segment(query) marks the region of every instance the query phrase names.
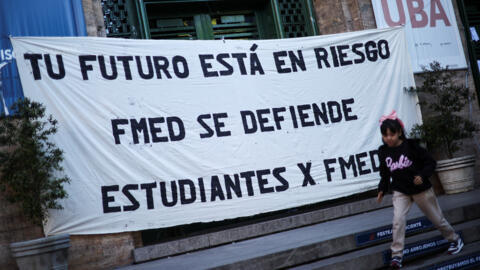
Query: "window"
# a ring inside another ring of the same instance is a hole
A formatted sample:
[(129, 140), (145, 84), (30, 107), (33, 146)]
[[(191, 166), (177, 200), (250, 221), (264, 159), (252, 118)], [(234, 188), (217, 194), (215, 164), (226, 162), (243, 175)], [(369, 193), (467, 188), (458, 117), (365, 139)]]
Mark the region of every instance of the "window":
[(239, 1), (227, 0), (102, 0), (105, 23), (108, 37), (116, 37), (158, 39), (265, 39), (309, 36), (318, 34), (311, 0), (245, 0)]
[(480, 95), (480, 29), (480, 2), (477, 0), (458, 0), (457, 2), (465, 30), (466, 39), (467, 41), (468, 55), (471, 68), (473, 75), (475, 86), (477, 90), (477, 96)]
[(268, 25), (257, 19), (261, 16), (263, 12), (255, 9), (256, 5), (226, 5), (222, 3), (166, 3), (150, 2), (144, 3), (142, 12), (143, 24), (143, 31), (145, 34), (145, 38), (158, 39), (220, 39), (224, 38), (233, 39), (258, 39), (260, 36), (259, 28), (270, 30)]
[(102, 0), (101, 2), (104, 18), (106, 33), (108, 37), (135, 38), (140, 38), (137, 13), (136, 8), (133, 2), (129, 0)]
[(313, 22), (308, 22), (314, 17), (311, 11), (310, 1), (283, 0), (278, 0), (279, 7), (284, 36), (289, 38), (292, 37), (299, 37), (308, 36), (312, 35), (315, 31), (315, 26)]

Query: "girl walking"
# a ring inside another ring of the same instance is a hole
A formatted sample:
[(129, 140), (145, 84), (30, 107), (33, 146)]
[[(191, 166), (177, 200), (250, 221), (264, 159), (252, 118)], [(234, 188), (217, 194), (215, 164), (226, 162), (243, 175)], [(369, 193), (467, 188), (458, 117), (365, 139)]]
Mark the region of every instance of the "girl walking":
[(436, 166), (435, 160), (429, 155), (425, 149), (418, 145), (415, 141), (406, 138), (402, 121), (398, 119), (395, 110), (389, 116), (383, 116), (380, 120), (383, 145), (379, 147), (380, 171), (381, 180), (378, 186), (378, 192), (377, 201), (381, 202), (385, 193), (390, 189), (394, 191), (392, 201), (394, 210), (392, 231), (393, 235), (391, 267), (395, 269), (402, 267), (402, 261), (405, 236), (406, 216), (410, 209), (414, 201), (425, 215), (451, 244), (448, 250), (449, 254), (456, 254), (461, 251), (463, 245), (463, 241), (444, 217), (432, 188), (429, 178), (433, 173)]

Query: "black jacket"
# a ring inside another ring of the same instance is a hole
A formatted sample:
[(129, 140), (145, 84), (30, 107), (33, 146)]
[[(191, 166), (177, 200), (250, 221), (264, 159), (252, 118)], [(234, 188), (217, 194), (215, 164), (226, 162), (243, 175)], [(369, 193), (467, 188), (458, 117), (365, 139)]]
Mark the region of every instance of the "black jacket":
[[(433, 174), (436, 166), (436, 161), (428, 154), (426, 150), (413, 140), (407, 139), (400, 145), (396, 147), (389, 147), (385, 144), (379, 147), (378, 151), (380, 162), (380, 173), (381, 179), (377, 189), (386, 193), (389, 189), (411, 195), (420, 193), (432, 187), (429, 177)], [(413, 182), (416, 175), (422, 176), (423, 182), (421, 185), (415, 185)], [(390, 184), (390, 177), (392, 181)]]

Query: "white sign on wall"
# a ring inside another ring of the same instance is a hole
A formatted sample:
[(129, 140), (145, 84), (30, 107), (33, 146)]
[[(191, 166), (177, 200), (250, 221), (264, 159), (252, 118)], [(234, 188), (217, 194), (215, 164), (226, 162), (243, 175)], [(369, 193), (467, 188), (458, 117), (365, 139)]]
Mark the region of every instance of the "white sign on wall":
[(443, 66), (447, 66), (451, 69), (459, 69), (467, 67), (463, 47), (461, 42), (455, 14), (451, 0), (372, 0), (372, 3), (375, 15), (377, 27), (382, 28), (404, 25), (407, 37), (407, 41), (413, 69), (415, 73), (422, 72), (422, 66), (428, 67), (429, 63), (435, 61), (440, 62)]
[(60, 130), (52, 139), (65, 152), (64, 169), (72, 181), (66, 188), (70, 197), (61, 202), (65, 209), (52, 211), (44, 228), (47, 235), (62, 233), (81, 234), (112, 233), (166, 227), (195, 222), (205, 222), (246, 216), (309, 204), (376, 189), (379, 179), (377, 149), (381, 142), (378, 119), (396, 109), (408, 128), (421, 121), (416, 96), (406, 93), (403, 88), (415, 85), (402, 28), (395, 28), (333, 35), (279, 40), (226, 41), (179, 41), (135, 40), (83, 37), (54, 38), (40, 37), (21, 37), (12, 39), (25, 96), (45, 104), (48, 112), (58, 120)]

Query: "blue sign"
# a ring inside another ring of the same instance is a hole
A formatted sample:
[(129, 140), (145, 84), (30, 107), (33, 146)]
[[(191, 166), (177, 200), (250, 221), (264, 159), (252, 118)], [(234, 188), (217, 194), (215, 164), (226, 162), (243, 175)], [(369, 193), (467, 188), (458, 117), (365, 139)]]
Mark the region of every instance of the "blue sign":
[(480, 252), (476, 252), (462, 257), (450, 260), (430, 266), (419, 269), (421, 270), (441, 270), (446, 269), (450, 270), (459, 269), (479, 269), (480, 267)]
[(0, 115), (3, 113), (7, 114), (11, 113), (8, 110), (14, 102), (24, 97), (15, 61), (15, 57), (13, 51), (9, 38), (11, 36), (86, 36), (86, 29), (81, 0), (17, 0), (13, 1), (0, 1)]
[[(392, 225), (382, 227), (360, 233), (355, 236), (356, 242), (357, 247), (366, 245), (382, 241), (388, 239), (392, 239)], [(433, 227), (433, 225), (426, 217), (418, 218), (417, 219), (409, 220), (406, 225), (406, 234), (409, 234), (423, 230), (425, 230)]]
[[(408, 260), (409, 258), (418, 257), (432, 253), (448, 249), (449, 243), (448, 239), (447, 241), (443, 236), (439, 236), (433, 238), (406, 245), (405, 245), (403, 253), (403, 259)], [(391, 258), (391, 250), (387, 250), (383, 252), (383, 258), (385, 265), (389, 265)], [(461, 232), (457, 232), (461, 236)]]

